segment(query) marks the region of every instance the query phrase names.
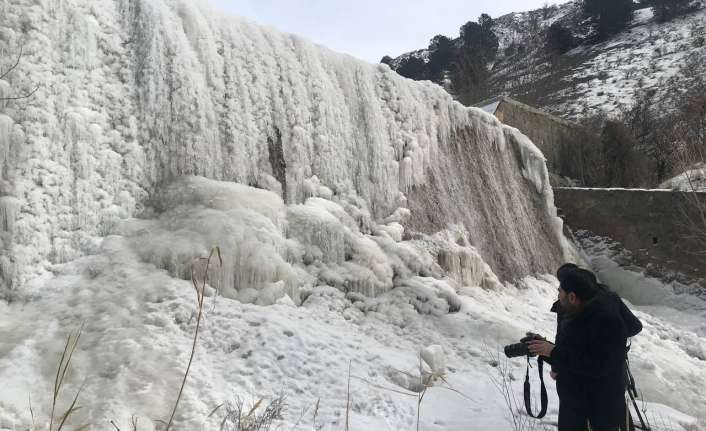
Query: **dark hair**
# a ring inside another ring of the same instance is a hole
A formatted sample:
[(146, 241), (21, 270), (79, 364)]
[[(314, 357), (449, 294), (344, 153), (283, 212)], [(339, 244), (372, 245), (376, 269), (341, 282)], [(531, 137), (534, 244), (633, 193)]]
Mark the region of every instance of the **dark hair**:
[(596, 296), (600, 290), (596, 277), (591, 271), (581, 268), (574, 264), (569, 263), (561, 266), (557, 272), (557, 277), (560, 282), (560, 287), (567, 293), (573, 292), (582, 300), (588, 300)]
[(561, 265), (558, 269), (556, 274), (557, 278), (557, 279), (561, 279), (562, 274), (563, 272), (579, 268), (576, 264), (572, 263), (566, 263)]

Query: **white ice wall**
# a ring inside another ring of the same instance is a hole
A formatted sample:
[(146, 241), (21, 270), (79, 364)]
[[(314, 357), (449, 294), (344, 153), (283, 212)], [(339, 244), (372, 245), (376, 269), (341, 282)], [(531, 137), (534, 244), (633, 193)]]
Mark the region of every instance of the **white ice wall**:
[[(436, 85), (405, 80), (383, 65), (371, 65), (316, 45), (300, 38), (219, 13), (188, 0), (1, 0), (0, 5), (0, 65), (5, 66), (22, 47), (22, 61), (0, 87), (3, 93), (23, 92), (41, 85), (33, 98), (0, 106), (0, 154), (4, 195), (15, 197), (20, 206), (3, 256), (18, 268), (15, 282), (23, 282), (45, 264), (67, 261), (92, 250), (92, 236), (107, 234), (118, 219), (138, 214), (163, 182), (180, 175), (197, 175), (270, 189), (286, 196), (287, 204), (301, 203), (307, 196), (307, 181), (314, 175), (336, 194), (353, 191), (363, 198), (374, 217), (382, 219), (410, 203), (407, 196), (414, 196), (418, 212), (414, 228), (432, 230), (445, 223), (462, 223), (471, 234), (469, 239), (499, 275), (509, 278), (552, 269), (562, 258), (561, 235), (542, 158), (523, 137), (483, 112), (463, 107)], [(428, 204), (435, 197), (415, 194), (431, 182), (444, 190), (435, 206)], [(449, 165), (462, 172), (478, 169), (474, 176), (450, 178), (438, 167)], [(422, 222), (425, 212), (434, 212), (435, 223)], [(460, 201), (470, 207), (456, 209)]]

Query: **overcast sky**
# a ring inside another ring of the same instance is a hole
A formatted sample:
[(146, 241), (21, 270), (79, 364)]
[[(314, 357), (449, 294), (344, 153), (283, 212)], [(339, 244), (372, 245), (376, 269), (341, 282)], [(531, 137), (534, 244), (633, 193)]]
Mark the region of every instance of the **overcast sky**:
[(396, 56), (405, 52), (426, 47), (430, 39), (437, 34), (443, 34), (453, 38), (458, 36), (460, 26), (470, 20), (476, 20), (481, 13), (487, 13), (495, 17), (511, 12), (516, 12), (539, 8), (545, 3), (558, 5), (566, 0), (357, 0), (208, 0), (215, 9), (227, 11), (276, 28), (280, 30), (301, 35), (316, 43), (324, 45), (336, 51), (347, 53), (370, 62), (378, 62), (383, 55)]

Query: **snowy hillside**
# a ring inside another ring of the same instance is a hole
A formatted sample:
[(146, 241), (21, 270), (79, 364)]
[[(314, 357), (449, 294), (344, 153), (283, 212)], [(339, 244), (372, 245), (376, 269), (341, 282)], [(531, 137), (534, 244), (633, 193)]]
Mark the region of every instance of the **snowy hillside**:
[[(670, 100), (678, 95), (666, 94), (668, 80), (676, 80), (684, 91), (688, 91), (690, 74), (706, 74), (706, 45), (703, 41), (706, 34), (706, 8), (668, 23), (655, 23), (651, 9), (638, 10), (631, 28), (608, 41), (591, 47), (580, 47), (568, 53), (567, 57), (582, 58), (581, 64), (574, 67), (570, 75), (563, 78), (567, 88), (550, 95), (542, 102), (548, 110), (570, 119), (579, 119), (603, 113), (609, 116), (619, 115), (620, 111), (631, 107), (641, 92), (657, 91), (656, 100)], [(670, 107), (675, 105), (671, 103), (664, 104)]]
[[(664, 100), (665, 106), (672, 106), (669, 102), (674, 95), (664, 94), (665, 84), (672, 80), (687, 92), (691, 76), (706, 73), (706, 43), (706, 11), (702, 3), (699, 10), (665, 23), (657, 23), (650, 8), (637, 10), (629, 28), (600, 43), (589, 43), (591, 28), (581, 11), (580, 2), (572, 1), (558, 6), (509, 14), (496, 18), (493, 31), (498, 37), (499, 46), (497, 59), (490, 65), (490, 74), (486, 84), (486, 97), (503, 94), (544, 109), (566, 119), (578, 120), (600, 114), (615, 115), (622, 109), (630, 107), (640, 93), (655, 90), (658, 100)], [(569, 30), (579, 46), (561, 56), (547, 52), (546, 31), (554, 23), (560, 23)], [(428, 61), (430, 53), (425, 49), (398, 56), (391, 64), (394, 69), (405, 58), (413, 55)], [(459, 99), (472, 104), (481, 100), (466, 100), (464, 94), (455, 94)]]
[[(0, 3), (0, 71), (19, 60), (18, 66), (0, 82), (3, 97), (24, 94), (39, 85), (34, 97), (0, 104), (0, 431), (49, 429), (56, 372), (68, 333), (83, 328), (54, 416), (63, 415), (77, 391), (80, 408), (69, 420), (70, 429), (164, 429), (177, 396), (198, 326), (194, 360), (172, 430), (234, 429), (227, 421), (239, 397), (247, 410), (263, 398), (261, 408), (281, 392), (289, 408), (276, 420), (283, 429), (344, 430), (393, 430), (427, 430), (510, 430), (509, 410), (492, 382), (504, 368), (496, 353), (531, 329), (551, 336), (555, 324), (549, 308), (556, 294), (556, 280), (550, 275), (563, 260), (581, 260), (563, 236), (543, 156), (526, 137), (480, 110), (463, 107), (436, 85), (405, 80), (385, 66), (371, 65), (187, 0), (7, 0)], [(647, 329), (633, 344), (635, 370), (652, 412), (678, 430), (704, 430), (703, 396), (706, 336), (697, 324), (681, 325), (691, 309), (640, 310)], [(191, 277), (202, 280), (208, 268), (204, 317), (200, 320)], [(519, 395), (523, 360), (510, 361), (505, 376)], [(542, 426), (555, 424), (558, 404), (550, 381), (551, 409)], [(203, 259), (215, 245), (223, 254), (206, 269)], [(425, 380), (432, 386), (418, 405)]]

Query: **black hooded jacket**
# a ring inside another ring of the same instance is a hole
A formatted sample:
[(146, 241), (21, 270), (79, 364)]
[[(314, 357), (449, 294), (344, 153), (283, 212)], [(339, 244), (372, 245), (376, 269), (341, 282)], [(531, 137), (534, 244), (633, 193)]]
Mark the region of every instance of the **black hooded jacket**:
[(602, 289), (599, 294), (585, 304), (583, 309), (573, 316), (563, 311), (560, 306), (556, 309), (558, 323), (556, 344), (548, 360), (558, 375), (557, 384), (560, 400), (560, 412), (570, 410), (572, 415), (579, 415), (587, 417), (595, 430), (610, 429), (624, 420), (624, 395), (627, 383), (625, 358), (627, 338), (635, 335), (641, 331), (642, 324), (627, 307), (617, 294)]

